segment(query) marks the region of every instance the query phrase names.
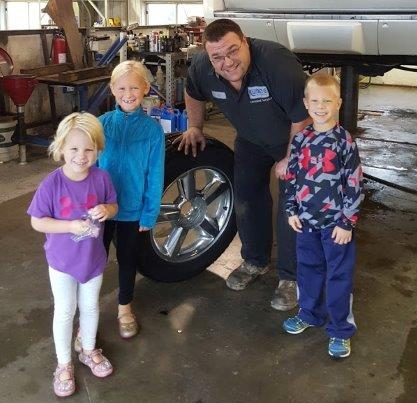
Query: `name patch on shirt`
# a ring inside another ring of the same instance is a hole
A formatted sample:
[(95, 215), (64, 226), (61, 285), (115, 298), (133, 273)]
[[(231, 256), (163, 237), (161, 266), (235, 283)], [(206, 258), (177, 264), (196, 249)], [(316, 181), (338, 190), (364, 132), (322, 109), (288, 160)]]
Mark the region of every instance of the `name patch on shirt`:
[(250, 99), (252, 100), (268, 98), (269, 96), (269, 92), (266, 86), (254, 86), (252, 87), (248, 87), (248, 94)]
[(212, 91), (212, 96), (217, 99), (226, 99), (226, 94), (225, 92), (217, 91)]

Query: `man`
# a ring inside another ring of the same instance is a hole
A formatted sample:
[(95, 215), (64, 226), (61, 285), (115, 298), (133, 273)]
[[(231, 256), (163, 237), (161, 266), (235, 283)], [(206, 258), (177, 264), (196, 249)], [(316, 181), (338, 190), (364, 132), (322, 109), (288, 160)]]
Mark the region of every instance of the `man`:
[[(238, 230), (242, 244), (241, 254), (244, 262), (230, 274), (226, 281), (227, 286), (234, 290), (242, 290), (260, 275), (268, 272), (272, 242), (272, 200), (269, 187), (271, 169), (275, 164), (275, 175), (284, 180), (289, 154), (289, 144), (293, 135), (305, 127), (310, 121), (303, 103), (303, 92), (305, 75), (295, 55), (278, 43), (245, 37), (237, 24), (231, 20), (219, 19), (209, 24), (205, 29), (203, 41), (206, 52), (194, 56), (188, 74), (185, 98), (189, 121), (188, 129), (181, 138), (178, 149), (196, 155), (198, 149), (203, 150), (206, 144), (203, 132), (206, 100), (213, 101), (236, 128), (234, 181), (235, 203)], [(285, 212), (285, 183), (280, 181), (277, 232), (278, 259), (277, 263), (279, 283), (271, 303), (272, 307), (279, 310), (290, 310), (297, 305), (296, 282), (295, 236), (288, 224)]]

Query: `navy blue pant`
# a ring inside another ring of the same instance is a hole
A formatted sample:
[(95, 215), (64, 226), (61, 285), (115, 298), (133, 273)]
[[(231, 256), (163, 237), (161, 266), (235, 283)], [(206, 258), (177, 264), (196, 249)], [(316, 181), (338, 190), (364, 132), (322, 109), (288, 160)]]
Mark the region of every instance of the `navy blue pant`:
[(312, 232), (305, 230), (301, 233), (297, 233), (297, 278), (299, 294), (299, 316), (303, 321), (316, 326), (322, 326), (327, 322), (326, 329), (328, 336), (346, 339), (351, 337), (356, 330), (352, 312), (352, 300), (353, 280), (356, 251), (354, 240), (345, 245), (336, 244), (331, 237), (333, 228), (329, 228)]
[[(266, 266), (270, 261), (273, 237), (272, 216), (272, 208), (273, 204), (270, 189), (270, 181), (271, 169), (275, 162), (285, 157), (287, 149), (286, 144), (269, 152), (258, 146), (238, 138), (235, 142), (234, 151), (235, 155), (234, 176), (235, 206), (238, 230), (242, 244), (241, 255), (244, 260), (256, 266)], [(277, 266), (279, 278), (285, 280), (296, 280), (296, 270), (295, 233), (288, 224), (288, 220), (285, 210), (285, 182), (280, 180), (277, 219)]]
[(114, 237), (116, 238), (116, 253), (119, 269), (118, 278), (119, 276), (119, 304), (126, 305), (132, 302), (134, 295), (135, 282), (137, 270), (140, 262), (140, 244), (142, 241), (141, 233), (138, 232), (139, 227), (137, 221), (132, 222), (116, 221), (109, 220), (105, 222), (104, 234), (103, 238), (105, 247), (108, 255), (111, 242)]

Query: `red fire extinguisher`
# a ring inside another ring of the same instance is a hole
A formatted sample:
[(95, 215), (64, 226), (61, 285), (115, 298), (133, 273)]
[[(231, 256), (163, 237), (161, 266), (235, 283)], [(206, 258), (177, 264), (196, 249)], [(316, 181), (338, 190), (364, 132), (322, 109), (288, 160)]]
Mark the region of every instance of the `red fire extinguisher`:
[(56, 64), (66, 63), (67, 59), (66, 54), (66, 47), (67, 49), (66, 41), (64, 35), (60, 34), (56, 34), (53, 36), (51, 49), (52, 57), (52, 61), (55, 65)]

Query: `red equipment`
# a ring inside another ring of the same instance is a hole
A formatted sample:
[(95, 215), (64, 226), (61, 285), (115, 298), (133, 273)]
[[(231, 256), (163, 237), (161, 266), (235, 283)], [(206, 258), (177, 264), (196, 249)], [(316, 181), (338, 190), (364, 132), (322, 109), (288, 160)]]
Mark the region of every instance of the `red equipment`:
[(16, 106), (17, 112), (17, 120), (18, 120), (16, 132), (17, 136), (16, 141), (19, 145), (20, 160), (20, 164), (26, 164), (26, 129), (24, 119), (24, 106), (31, 95), (33, 90), (38, 82), (34, 76), (30, 75), (21, 74), (19, 75), (11, 75), (0, 77), (0, 86), (10, 97)]
[(9, 55), (4, 49), (0, 48), (0, 76), (6, 76), (11, 74), (14, 68), (12, 59)]
[(56, 64), (66, 63), (67, 59), (66, 50), (67, 50), (67, 46), (66, 41), (64, 36), (60, 34), (58, 34), (53, 36), (51, 49), (52, 57), (52, 61), (55, 65)]
[(35, 87), (38, 82), (34, 76), (25, 74), (20, 74), (18, 75), (11, 75), (5, 76), (0, 79), (0, 87), (9, 95), (13, 102), (17, 106), (24, 106), (27, 102), (31, 95)]

